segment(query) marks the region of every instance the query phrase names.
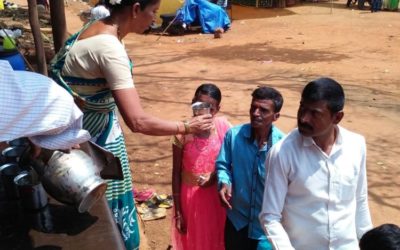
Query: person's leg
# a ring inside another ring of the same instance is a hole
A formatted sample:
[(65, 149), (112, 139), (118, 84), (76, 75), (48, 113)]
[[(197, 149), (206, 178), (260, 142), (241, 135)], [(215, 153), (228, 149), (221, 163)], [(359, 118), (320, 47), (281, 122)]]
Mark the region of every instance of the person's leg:
[(372, 0), (371, 3), (371, 12), (375, 12), (375, 7), (377, 0)]
[(225, 224), (225, 249), (228, 250), (272, 250), (272, 247), (268, 241), (269, 240), (259, 240), (248, 238), (248, 228), (247, 226), (242, 229), (238, 231), (236, 229), (228, 217)]
[(373, 9), (374, 7), (374, 12), (380, 11), (379, 10), (379, 4), (380, 0), (374, 0)]
[(235, 228), (231, 221), (227, 217), (225, 225), (225, 249), (228, 250), (241, 250), (248, 249), (247, 242), (248, 238), (247, 235), (248, 227), (246, 227), (238, 231)]
[(382, 7), (382, 0), (377, 0), (377, 11), (381, 11)]
[(251, 239), (249, 237), (248, 241), (249, 245), (248, 243), (249, 247), (246, 249), (253, 250), (258, 250), (258, 246), (259, 240)]

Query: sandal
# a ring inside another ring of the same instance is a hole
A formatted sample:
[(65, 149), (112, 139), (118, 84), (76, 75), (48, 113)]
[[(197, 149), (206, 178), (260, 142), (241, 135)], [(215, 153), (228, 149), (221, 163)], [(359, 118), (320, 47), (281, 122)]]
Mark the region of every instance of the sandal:
[(144, 202), (150, 199), (154, 196), (155, 196), (155, 191), (152, 189), (146, 189), (142, 191), (138, 191), (134, 189), (133, 190), (134, 197), (137, 202)]
[(155, 207), (162, 208), (171, 208), (173, 205), (173, 200), (171, 195), (168, 195), (162, 194), (160, 195), (155, 195), (150, 199), (146, 201), (145, 202), (146, 205), (151, 208), (157, 208)]
[(139, 214), (143, 214), (149, 211), (149, 207), (144, 203), (140, 203), (142, 204), (136, 206), (137, 211)]
[(143, 221), (147, 221), (161, 219), (166, 217), (166, 209), (164, 208), (148, 208), (148, 211), (144, 212), (146, 213), (140, 214), (140, 215)]
[(157, 198), (159, 202), (158, 207), (163, 208), (171, 208), (173, 205), (173, 199), (171, 195), (167, 195), (163, 194), (162, 195), (158, 195)]

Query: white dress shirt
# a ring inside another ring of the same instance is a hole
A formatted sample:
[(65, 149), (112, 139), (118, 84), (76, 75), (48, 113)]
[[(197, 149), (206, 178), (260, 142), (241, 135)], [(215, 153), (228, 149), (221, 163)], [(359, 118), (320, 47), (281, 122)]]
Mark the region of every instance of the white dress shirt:
[(337, 126), (338, 135), (330, 155), (323, 152), (315, 143), (311, 137), (303, 137), (296, 129), (272, 148), (266, 160), (267, 171), (262, 210), (260, 214), (260, 221), (263, 228), (274, 249), (321, 250), (329, 249), (342, 250), (353, 250), (358, 249), (358, 241), (365, 232), (372, 228), (371, 220), (368, 205), (366, 170), (366, 146), (364, 137)]
[(82, 124), (83, 114), (75, 104), (71, 95), (51, 79), (45, 76), (33, 72), (23, 71), (14, 71), (7, 60), (0, 60), (0, 142), (12, 140), (21, 137), (29, 137), (32, 142), (41, 147), (49, 149), (69, 149), (74, 145), (82, 143), (90, 139), (90, 135), (87, 131), (82, 129)]

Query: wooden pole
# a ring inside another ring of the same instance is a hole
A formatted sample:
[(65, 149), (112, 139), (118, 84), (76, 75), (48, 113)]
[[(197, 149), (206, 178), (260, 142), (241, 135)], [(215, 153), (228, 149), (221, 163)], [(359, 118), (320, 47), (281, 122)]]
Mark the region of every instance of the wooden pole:
[(50, 11), (52, 30), (54, 45), (54, 49), (56, 54), (57, 53), (64, 43), (68, 37), (67, 32), (66, 20), (65, 15), (65, 9), (64, 0), (50, 0)]
[(29, 20), (35, 45), (36, 55), (37, 66), (37, 70), (39, 73), (47, 76), (47, 66), (45, 57), (45, 53), (42, 39), (41, 34), (39, 21), (36, 0), (28, 0), (28, 2)]

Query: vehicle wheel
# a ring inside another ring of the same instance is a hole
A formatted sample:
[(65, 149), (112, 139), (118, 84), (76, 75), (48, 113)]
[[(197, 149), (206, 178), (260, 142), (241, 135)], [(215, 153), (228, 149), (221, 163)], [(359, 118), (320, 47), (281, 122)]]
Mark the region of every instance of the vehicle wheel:
[(170, 26), (167, 31), (170, 35), (175, 36), (180, 36), (184, 35), (185, 31), (184, 27), (180, 24), (174, 24)]

